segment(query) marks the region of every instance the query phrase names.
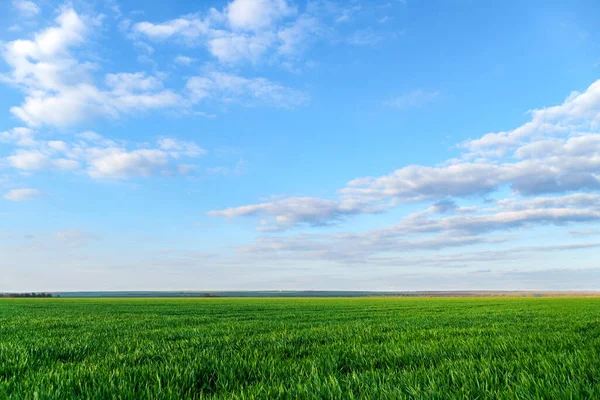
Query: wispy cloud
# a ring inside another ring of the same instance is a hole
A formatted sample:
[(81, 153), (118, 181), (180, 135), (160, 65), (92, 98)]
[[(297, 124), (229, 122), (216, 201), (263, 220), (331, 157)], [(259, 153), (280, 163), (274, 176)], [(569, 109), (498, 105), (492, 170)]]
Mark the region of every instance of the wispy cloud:
[(440, 91), (427, 91), (420, 89), (418, 89), (413, 91), (396, 96), (391, 98), (384, 102), (387, 107), (399, 109), (416, 108), (421, 107), (425, 105), (434, 101), (440, 97)]
[(301, 106), (308, 102), (309, 96), (306, 92), (288, 87), (265, 78), (247, 78), (228, 73), (214, 71), (202, 76), (196, 76), (189, 79), (186, 86), (193, 101), (197, 102), (209, 100), (224, 103), (235, 103), (247, 106), (269, 106), (289, 109)]
[(44, 195), (43, 192), (36, 189), (26, 188), (22, 188), (20, 189), (15, 189), (11, 190), (4, 195), (4, 199), (15, 202), (28, 201), (34, 200), (34, 199)]
[(63, 230), (55, 233), (54, 238), (61, 243), (69, 247), (81, 247), (86, 245), (93, 241), (99, 240), (99, 237), (91, 233), (78, 230)]
[(19, 15), (26, 18), (30, 18), (38, 15), (41, 11), (38, 5), (32, 1), (24, 0), (13, 0), (12, 3), (13, 8), (19, 13)]

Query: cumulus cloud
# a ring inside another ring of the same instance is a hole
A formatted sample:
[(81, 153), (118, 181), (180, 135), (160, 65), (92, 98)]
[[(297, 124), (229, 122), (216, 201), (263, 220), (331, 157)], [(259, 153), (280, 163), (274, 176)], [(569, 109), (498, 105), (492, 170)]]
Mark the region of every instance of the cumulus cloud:
[(7, 131), (0, 132), (0, 142), (5, 143), (13, 144), (19, 146), (33, 146), (36, 142), (34, 138), (34, 131), (28, 128), (22, 127), (17, 127)]
[(198, 13), (186, 15), (160, 23), (154, 23), (146, 21), (133, 24), (131, 30), (136, 41), (143, 39), (154, 41), (178, 40), (189, 46), (204, 45), (211, 55), (223, 64), (234, 64), (244, 62), (257, 63), (266, 60), (271, 62), (280, 58), (293, 58), (304, 51), (306, 44), (313, 38), (321, 36), (323, 31), (323, 24), (309, 9), (315, 7), (307, 7), (307, 11), (301, 13), (285, 0), (233, 0), (220, 11), (212, 8), (204, 16)]
[(141, 176), (145, 177), (149, 176), (166, 167), (169, 161), (167, 154), (163, 151), (154, 149), (144, 149), (131, 151), (129, 152), (122, 149), (108, 149), (106, 154), (90, 160), (89, 175), (93, 178), (124, 178)]
[[(483, 141), (473, 140), (460, 145), (466, 152), (460, 157), (434, 166), (412, 165), (401, 168), (387, 175), (353, 179), (339, 190), (340, 200), (333, 201), (338, 204), (347, 201), (354, 201), (363, 205), (391, 207), (398, 204), (430, 201), (435, 203), (427, 211), (435, 213), (473, 213), (473, 208), (456, 206), (456, 199), (484, 199), (507, 188), (512, 191), (513, 198), (498, 202), (498, 207), (505, 208), (507, 212), (493, 220), (475, 217), (471, 220), (483, 224), (502, 224), (519, 226), (518, 222), (512, 221), (510, 211), (526, 211), (534, 218), (545, 219), (541, 216), (549, 211), (534, 211), (540, 208), (555, 210), (551, 218), (587, 218), (590, 207), (597, 207), (597, 195), (581, 192), (592, 192), (600, 190), (600, 116), (600, 81), (593, 83), (584, 93), (573, 93), (562, 105), (532, 112), (532, 120), (512, 131), (482, 136)], [(324, 213), (318, 216), (322, 220), (311, 225), (326, 225), (331, 215)], [(300, 215), (288, 219), (301, 224), (304, 218)], [(544, 195), (562, 196), (566, 194), (571, 196), (556, 198), (534, 198)], [(479, 158), (473, 159), (473, 152), (477, 152)], [(241, 212), (240, 216), (257, 214)]]
[[(48, 171), (69, 171), (77, 173), (84, 172), (92, 178), (97, 179), (124, 179), (140, 177), (146, 177), (157, 174), (164, 175), (185, 175), (193, 173), (196, 168), (190, 161), (204, 155), (206, 151), (192, 141), (184, 141), (167, 137), (160, 138), (154, 146), (148, 143), (129, 143), (125, 141), (116, 142), (91, 131), (86, 131), (76, 135), (76, 140), (40, 140), (34, 139), (28, 140), (23, 143), (20, 135), (8, 135), (19, 147), (10, 155), (5, 158), (5, 163), (18, 170), (30, 172), (43, 170)], [(33, 138), (33, 131), (26, 133)]]
[(7, 200), (16, 202), (33, 200), (38, 197), (42, 196), (43, 194), (42, 192), (36, 189), (26, 188), (22, 188), (20, 189), (13, 189), (6, 193), (3, 197)]
[(540, 140), (558, 136), (567, 136), (576, 132), (584, 132), (588, 129), (597, 130), (600, 122), (600, 79), (588, 87), (584, 93), (572, 92), (561, 105), (530, 111), (531, 119), (530, 121), (512, 130), (494, 133), (489, 133), (477, 139), (469, 140), (462, 143), (462, 147), (470, 151), (472, 156), (483, 156), (492, 157), (505, 156), (507, 152), (523, 145), (533, 140), (535, 144), (531, 143), (529, 148), (525, 147), (520, 154), (529, 153), (534, 149), (538, 149), (537, 154), (545, 155), (543, 146), (553, 145), (549, 142)]
[(42, 30), (35, 34), (32, 40), (20, 39), (0, 45), (1, 56), (11, 69), (2, 79), (22, 90), (26, 95), (23, 104), (11, 108), (11, 113), (28, 125), (33, 126), (47, 125), (64, 126), (78, 123), (97, 116), (116, 118), (123, 114), (148, 110), (173, 107), (182, 103), (182, 98), (170, 90), (162, 89), (162, 84), (158, 78), (139, 73), (108, 74), (105, 78), (105, 87), (98, 86), (94, 80), (93, 72), (98, 66), (92, 62), (79, 60), (75, 51), (87, 42), (93, 28), (100, 24), (101, 19), (79, 14), (72, 8), (64, 7), (56, 19), (54, 26)]
[(233, 29), (248, 30), (258, 30), (268, 28), (283, 18), (293, 15), (297, 12), (295, 8), (288, 5), (285, 0), (234, 0), (226, 6), (225, 12), (228, 22)]
[(14, 154), (6, 158), (11, 166), (17, 169), (25, 171), (33, 171), (46, 169), (69, 170), (73, 170), (79, 168), (79, 163), (76, 161), (63, 158), (52, 158), (47, 154), (38, 150), (17, 150)]
[(146, 21), (137, 23), (133, 26), (133, 31), (142, 34), (152, 40), (165, 40), (175, 36), (180, 36), (189, 40), (194, 40), (200, 36), (205, 34), (208, 32), (209, 28), (208, 22), (203, 21), (196, 15), (189, 15), (157, 24), (151, 23)]

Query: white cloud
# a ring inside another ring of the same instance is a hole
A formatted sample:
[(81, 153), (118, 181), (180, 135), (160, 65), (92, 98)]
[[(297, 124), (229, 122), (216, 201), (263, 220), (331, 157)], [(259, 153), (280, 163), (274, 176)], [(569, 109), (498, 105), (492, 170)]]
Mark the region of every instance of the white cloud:
[(38, 170), (46, 168), (50, 162), (50, 158), (44, 154), (36, 150), (30, 151), (22, 150), (18, 150), (14, 155), (7, 157), (7, 159), (11, 166), (18, 169), (28, 171)]
[(346, 216), (361, 213), (374, 213), (381, 210), (371, 205), (348, 201), (339, 202), (317, 198), (303, 197), (292, 197), (276, 201), (207, 212), (208, 215), (229, 218), (244, 216), (265, 216), (272, 217), (271, 221), (264, 220), (259, 230), (264, 231), (272, 231), (286, 229), (300, 224), (315, 225), (329, 224)]
[[(387, 265), (395, 265), (402, 264), (413, 267), (423, 263), (428, 257), (411, 260), (402, 259), (403, 252), (436, 251), (446, 248), (471, 246), (481, 244), (494, 244), (506, 242), (508, 238), (492, 234), (516, 230), (524, 230), (546, 225), (562, 226), (600, 221), (600, 208), (590, 210), (565, 208), (554, 208), (550, 209), (494, 212), (492, 210), (480, 210), (486, 214), (480, 215), (433, 218), (422, 212), (411, 214), (395, 225), (359, 233), (307, 234), (299, 234), (291, 236), (262, 236), (255, 243), (238, 247), (240, 253), (260, 256), (272, 260), (326, 260), (342, 263), (376, 265), (380, 263)], [(460, 257), (460, 260), (450, 256), (449, 263), (469, 262), (468, 258)], [(584, 247), (587, 245), (565, 244), (561, 250)], [(438, 257), (435, 264), (439, 265), (442, 260)], [(536, 251), (530, 247), (527, 251)]]
[(30, 18), (36, 16), (40, 13), (40, 9), (38, 5), (32, 1), (24, 0), (13, 0), (12, 3), (13, 8), (19, 13), (21, 17)]
[(500, 200), (495, 203), (496, 207), (500, 209), (515, 211), (548, 208), (593, 208), (600, 209), (600, 195), (587, 193), (576, 193), (558, 197), (541, 197), (530, 199), (523, 199), (513, 198)]
[(3, 80), (21, 89), (26, 95), (23, 104), (10, 108), (13, 114), (30, 126), (50, 125), (61, 126), (76, 124), (95, 117), (104, 117), (115, 118), (128, 113), (179, 106), (184, 102), (182, 98), (170, 90), (162, 90), (162, 83), (158, 77), (147, 76), (143, 73), (131, 73), (109, 74), (105, 77), (106, 89), (95, 85), (92, 73), (98, 66), (90, 62), (81, 62), (74, 54), (74, 50), (86, 43), (93, 27), (100, 25), (100, 19), (78, 14), (72, 8), (63, 8), (55, 22), (55, 26), (42, 30), (34, 35), (33, 40), (17, 40), (3, 44), (1, 48), (2, 56), (12, 70)]
[(182, 141), (171, 138), (161, 138), (158, 142), (159, 147), (164, 150), (169, 152), (173, 158), (178, 158), (182, 155), (189, 157), (196, 157), (201, 156), (206, 154), (206, 150), (199, 147), (196, 143), (189, 141)]
[(184, 175), (193, 173), (197, 168), (188, 162), (207, 153), (193, 141), (183, 141), (168, 137), (160, 138), (155, 146), (145, 143), (129, 143), (125, 141), (116, 142), (91, 131), (86, 131), (76, 135), (76, 140), (42, 140), (31, 138), (24, 142), (19, 135), (8, 132), (8, 136), (17, 147), (4, 161), (9, 166), (22, 171), (32, 172), (41, 170), (50, 171), (69, 171), (77, 173), (84, 172), (94, 179), (126, 179), (140, 177), (147, 177), (154, 174), (169, 175), (177, 174)]
[[(436, 202), (428, 212), (473, 213), (473, 207), (454, 207), (454, 199), (462, 198), (481, 199), (503, 189), (511, 189), (515, 200), (499, 201), (498, 207), (508, 208), (505, 214), (499, 216), (510, 220), (494, 220), (471, 217), (485, 225), (501, 224), (510, 225), (511, 211), (526, 211), (531, 214), (536, 208), (539, 213), (549, 213), (548, 209), (560, 209), (554, 216), (562, 215), (566, 218), (581, 216), (584, 221), (587, 209), (598, 202), (596, 195), (577, 193), (561, 198), (544, 198), (531, 200), (526, 197), (552, 194), (556, 195), (600, 190), (600, 116), (600, 86), (599, 81), (591, 85), (587, 92), (572, 94), (563, 105), (544, 109), (533, 113), (533, 120), (506, 134), (488, 134), (483, 137), (483, 142), (475, 140), (462, 145), (469, 151), (461, 157), (435, 166), (410, 165), (383, 176), (356, 178), (339, 190), (340, 198), (335, 204), (350, 201), (373, 207), (392, 207), (397, 204), (427, 201)], [(310, 225), (325, 225), (336, 218), (335, 213), (323, 213), (316, 215)], [(288, 217), (292, 222), (281, 226), (288, 227), (304, 223), (303, 217), (299, 213), (297, 217)], [(264, 207), (252, 205), (247, 207), (268, 214)], [(475, 149), (484, 150), (475, 160), (471, 156)], [(403, 100), (401, 104), (414, 104), (413, 100)], [(232, 216), (255, 215), (243, 212)], [(570, 204), (579, 206), (579, 210), (572, 210)], [(491, 147), (481, 146), (485, 143), (495, 143)], [(501, 152), (505, 157), (496, 159)]]
[(98, 24), (97, 20), (79, 15), (72, 9), (64, 9), (55, 21), (57, 25), (36, 33), (33, 40), (17, 40), (3, 44), (3, 55), (8, 64), (13, 68), (10, 78), (13, 83), (39, 89), (46, 89), (57, 90), (70, 82), (84, 80), (90, 65), (79, 64), (70, 53), (70, 49), (85, 44), (85, 36), (93, 26)]
[(148, 76), (144, 73), (139, 72), (137, 73), (129, 73), (107, 74), (105, 78), (106, 85), (111, 89), (114, 94), (121, 95), (126, 95), (137, 92), (147, 92), (162, 89), (162, 82), (154, 76)]
[(163, 169), (167, 166), (169, 161), (168, 154), (164, 151), (153, 149), (149, 149), (135, 150), (130, 152), (120, 149), (108, 149), (106, 154), (90, 160), (89, 175), (93, 178), (113, 178), (120, 179), (134, 177), (147, 177)]
[(322, 35), (322, 29), (318, 20), (313, 16), (304, 14), (297, 19), (293, 24), (284, 27), (277, 32), (278, 39), (280, 40), (280, 44), (278, 48), (278, 53), (288, 56), (295, 56), (299, 51), (303, 51), (306, 44), (310, 38), (316, 37)]
[(15, 144), (19, 146), (33, 146), (35, 143), (34, 135), (34, 131), (28, 128), (22, 127), (17, 127), (8, 131), (0, 132), (0, 142), (5, 143), (11, 143)]
[(233, 29), (248, 30), (258, 30), (271, 28), (277, 22), (283, 18), (291, 16), (296, 13), (296, 9), (288, 5), (285, 0), (234, 0), (225, 7), (225, 13), (229, 23)]
[(11, 166), (17, 169), (25, 171), (33, 171), (50, 169), (61, 170), (77, 170), (80, 166), (77, 161), (63, 158), (52, 158), (45, 152), (38, 150), (17, 150), (14, 154), (6, 158)]
[[(584, 93), (572, 92), (561, 105), (530, 111), (531, 120), (513, 130), (495, 133), (489, 133), (480, 138), (463, 142), (461, 146), (470, 151), (472, 156), (501, 157), (505, 155), (510, 151), (528, 142), (535, 142), (556, 136), (563, 136), (578, 132), (584, 132), (588, 129), (597, 130), (600, 125), (600, 79), (588, 87)], [(535, 149), (531, 147), (523, 153), (530, 153)], [(540, 151), (542, 144), (536, 144)], [(549, 145), (549, 142), (544, 142), (543, 145)]]
[(176, 174), (185, 175), (195, 172), (195, 167), (180, 160), (189, 160), (203, 155), (207, 152), (192, 141), (181, 141), (169, 138), (160, 138), (157, 149), (152, 147), (133, 150), (129, 150), (123, 147), (84, 147), (77, 149), (75, 157), (83, 159), (87, 164), (87, 174), (93, 179), (127, 179), (139, 177), (147, 177), (158, 174), (163, 175), (171, 175)]
[(197, 15), (189, 15), (159, 24), (155, 24), (148, 22), (141, 22), (133, 25), (133, 31), (142, 34), (152, 40), (165, 40), (175, 36), (180, 36), (190, 41), (193, 41), (199, 37), (205, 35), (209, 32), (209, 23), (200, 19)]
[(223, 63), (234, 63), (246, 60), (256, 63), (267, 53), (272, 46), (276, 37), (273, 33), (267, 33), (255, 35), (250, 35), (232, 33), (208, 40), (207, 45), (210, 53)]
[(305, 104), (308, 100), (308, 95), (304, 92), (299, 90), (286, 87), (276, 82), (271, 81), (265, 78), (246, 78), (235, 75), (222, 72), (210, 72), (203, 76), (198, 76), (190, 78), (187, 83), (186, 87), (195, 101), (210, 100), (226, 103), (236, 103), (248, 106), (270, 106), (282, 108), (294, 108)]
[(11, 190), (3, 196), (6, 200), (18, 202), (21, 201), (29, 201), (34, 199), (44, 194), (40, 191), (35, 189), (27, 188), (22, 188), (20, 189), (15, 189)]
[[(161, 23), (153, 23), (146, 21), (137, 23), (132, 26), (134, 40), (139, 41), (141, 37), (153, 41), (178, 40), (189, 46), (203, 45), (220, 62), (228, 65), (245, 62), (258, 63), (265, 60), (271, 63), (281, 58), (294, 58), (303, 51), (309, 38), (320, 36), (323, 25), (313, 13), (309, 12), (300, 13), (284, 0), (233, 0), (221, 11), (212, 8), (204, 17), (199, 14), (187, 15)], [(188, 59), (184, 58), (181, 62), (187, 65)]]

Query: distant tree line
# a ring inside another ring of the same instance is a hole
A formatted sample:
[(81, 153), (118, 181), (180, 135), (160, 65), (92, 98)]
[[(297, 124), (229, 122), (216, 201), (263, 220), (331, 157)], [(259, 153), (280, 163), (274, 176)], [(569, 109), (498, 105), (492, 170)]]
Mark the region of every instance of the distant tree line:
[(51, 295), (53, 294), (40, 292), (41, 293), (32, 292), (30, 293), (0, 293), (0, 297), (21, 298), (49, 298), (54, 297)]

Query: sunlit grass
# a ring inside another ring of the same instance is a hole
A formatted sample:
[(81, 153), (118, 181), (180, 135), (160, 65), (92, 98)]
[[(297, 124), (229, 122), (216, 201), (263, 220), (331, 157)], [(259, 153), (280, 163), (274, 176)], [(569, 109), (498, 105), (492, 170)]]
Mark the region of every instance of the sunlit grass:
[(415, 398), (600, 399), (600, 299), (500, 299), (496, 298), (468, 299), (353, 298), (349, 299), (92, 299), (8, 299), (0, 301), (0, 398), (154, 398), (374, 398)]

